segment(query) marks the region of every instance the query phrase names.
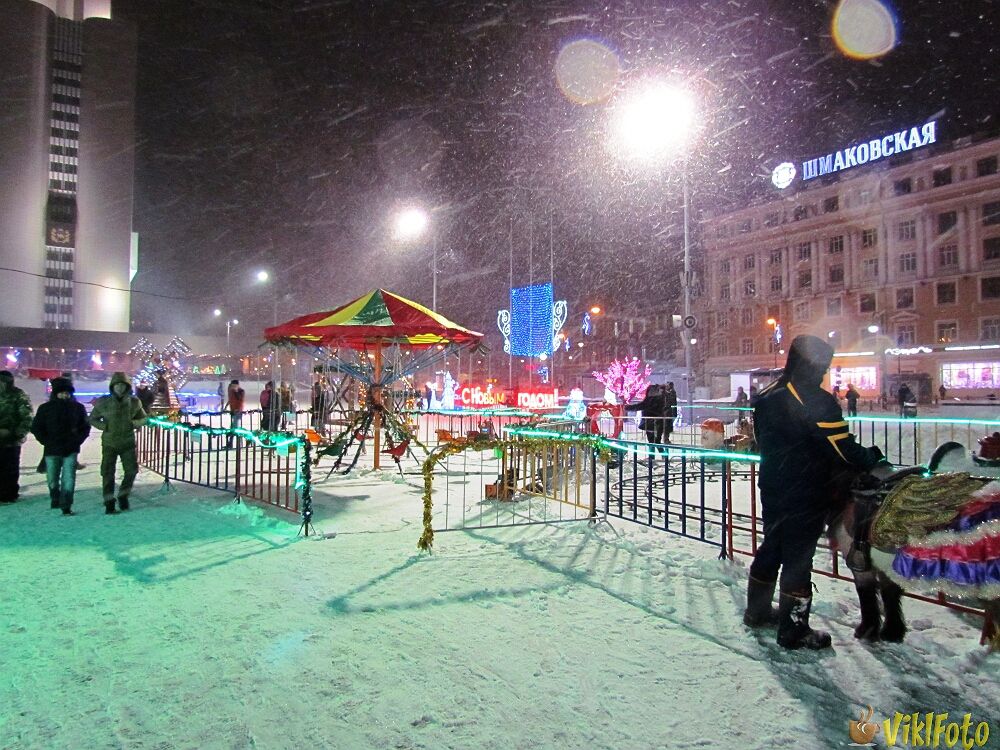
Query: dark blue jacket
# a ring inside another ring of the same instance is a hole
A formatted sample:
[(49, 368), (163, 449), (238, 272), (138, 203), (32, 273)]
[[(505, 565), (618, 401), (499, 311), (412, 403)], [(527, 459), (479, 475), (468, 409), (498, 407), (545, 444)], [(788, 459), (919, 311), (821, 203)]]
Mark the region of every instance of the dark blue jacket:
[(73, 399), (61, 399), (54, 396), (50, 400), (42, 404), (38, 409), (31, 426), (31, 432), (44, 447), (44, 456), (69, 456), (79, 452), (81, 446), (88, 436), (91, 429), (84, 406)]

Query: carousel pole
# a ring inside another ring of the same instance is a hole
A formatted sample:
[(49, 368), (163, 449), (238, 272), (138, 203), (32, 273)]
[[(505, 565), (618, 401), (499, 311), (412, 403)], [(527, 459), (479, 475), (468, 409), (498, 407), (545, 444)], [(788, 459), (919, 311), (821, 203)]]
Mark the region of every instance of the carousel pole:
[(382, 393), (381, 388), (378, 384), (381, 378), (382, 356), (382, 341), (377, 339), (374, 357), (374, 383), (372, 387), (370, 395), (374, 408), (374, 466), (375, 470), (380, 470), (380, 432), (382, 423), (381, 414), (381, 401)]

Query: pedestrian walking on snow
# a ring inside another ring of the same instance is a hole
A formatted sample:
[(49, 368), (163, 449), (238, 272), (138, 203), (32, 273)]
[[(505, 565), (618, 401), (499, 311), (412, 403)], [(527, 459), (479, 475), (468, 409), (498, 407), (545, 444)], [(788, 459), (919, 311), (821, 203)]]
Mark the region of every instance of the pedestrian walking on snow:
[(91, 429), (84, 406), (75, 400), (73, 384), (67, 377), (52, 378), (50, 399), (39, 407), (31, 426), (31, 432), (44, 448), (43, 456), (46, 467), (46, 475), (52, 509), (61, 508), (63, 515), (73, 515), (72, 509), (78, 464), (77, 460), (81, 445), (89, 435)]
[[(108, 515), (116, 513), (116, 499), (120, 510), (129, 510), (129, 497), (138, 469), (134, 431), (146, 423), (146, 414), (138, 398), (133, 395), (130, 381), (124, 372), (114, 372), (109, 387), (110, 393), (97, 399), (91, 413), (91, 425), (102, 432), (102, 453), (101, 472), (105, 510)], [(115, 496), (115, 475), (119, 457), (125, 474)]]
[(32, 418), (32, 409), (30, 401), (24, 391), (15, 386), (13, 374), (3, 369), (0, 373), (0, 503), (14, 503), (19, 496), (19, 479), (21, 447), (30, 429)]

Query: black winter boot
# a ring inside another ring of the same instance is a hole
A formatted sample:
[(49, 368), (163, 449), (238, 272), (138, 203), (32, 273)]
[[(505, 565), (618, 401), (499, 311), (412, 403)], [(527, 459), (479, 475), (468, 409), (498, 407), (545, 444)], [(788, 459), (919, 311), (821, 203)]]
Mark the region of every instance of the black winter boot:
[(747, 587), (747, 606), (743, 616), (743, 621), (745, 625), (752, 628), (778, 626), (778, 611), (772, 606), (772, 602), (776, 581), (765, 582), (749, 576)]
[(856, 583), (856, 590), (858, 595), (861, 613), (861, 621), (854, 630), (854, 638), (869, 641), (879, 641), (879, 633), (882, 622), (879, 606), (877, 585), (873, 582), (863, 586)]
[(129, 501), (128, 497), (119, 497), (118, 500), (118, 505), (121, 511), (126, 511), (130, 509)]
[(779, 621), (777, 637), (777, 643), (784, 648), (789, 649), (807, 648), (814, 650), (818, 650), (830, 647), (832, 643), (830, 635), (826, 632), (813, 630), (809, 625), (812, 597), (808, 595), (793, 594), (781, 592), (779, 599)]
[(115, 507), (115, 503), (114, 499), (109, 501), (105, 501), (104, 505), (105, 507), (105, 513), (108, 515), (115, 514), (118, 512)]
[(881, 639), (890, 642), (900, 642), (904, 640), (907, 629), (902, 608), (902, 589), (894, 583), (888, 582), (881, 586), (882, 599), (885, 610), (885, 621), (880, 632)]

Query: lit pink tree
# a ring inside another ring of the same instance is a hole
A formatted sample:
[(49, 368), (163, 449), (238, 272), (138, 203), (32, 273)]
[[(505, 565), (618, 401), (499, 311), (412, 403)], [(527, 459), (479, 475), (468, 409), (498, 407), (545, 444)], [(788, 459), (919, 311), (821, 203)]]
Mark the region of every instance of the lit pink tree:
[(637, 358), (623, 361), (614, 360), (605, 372), (593, 371), (593, 376), (610, 390), (623, 405), (634, 401), (644, 394), (649, 384), (649, 377), (651, 373), (651, 367), (647, 365), (643, 368), (642, 362)]

